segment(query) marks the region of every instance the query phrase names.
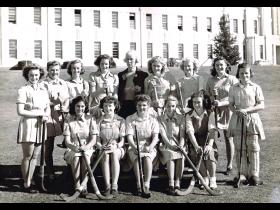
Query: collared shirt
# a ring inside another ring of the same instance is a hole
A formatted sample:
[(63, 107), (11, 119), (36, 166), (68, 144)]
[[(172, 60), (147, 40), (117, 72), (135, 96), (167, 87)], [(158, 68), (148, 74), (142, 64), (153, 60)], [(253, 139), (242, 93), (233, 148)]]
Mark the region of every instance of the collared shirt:
[(242, 109), (254, 106), (260, 102), (260, 101), (264, 101), (264, 98), (262, 90), (260, 86), (250, 81), (246, 86), (245, 84), (245, 86), (240, 83), (238, 83), (231, 87), (229, 93), (229, 101), (231, 104), (235, 105), (237, 109)]
[(76, 97), (80, 95), (81, 95), (82, 91), (84, 91), (87, 96), (89, 93), (89, 83), (85, 80), (82, 78), (81, 77), (79, 81), (73, 80), (71, 79), (67, 81), (67, 83), (69, 94), (70, 100), (71, 100)]
[(109, 71), (106, 75), (102, 75), (100, 71), (96, 71), (98, 72), (92, 72), (89, 76), (89, 84), (97, 90), (101, 88), (108, 88), (108, 92), (113, 93), (115, 89), (116, 88), (117, 88), (119, 84), (119, 80), (118, 76), (113, 74), (110, 72)]

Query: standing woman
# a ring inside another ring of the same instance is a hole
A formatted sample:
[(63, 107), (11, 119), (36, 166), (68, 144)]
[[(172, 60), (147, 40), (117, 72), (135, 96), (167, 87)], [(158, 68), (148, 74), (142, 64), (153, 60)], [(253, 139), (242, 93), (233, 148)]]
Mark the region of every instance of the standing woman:
[[(100, 149), (102, 148), (105, 149), (105, 153), (102, 158), (101, 165), (102, 170), (106, 188), (104, 194), (108, 196), (111, 192), (115, 197), (118, 193), (118, 181), (120, 170), (120, 159), (124, 157), (125, 151), (123, 147), (124, 146), (125, 130), (125, 120), (121, 117), (116, 114), (119, 109), (119, 104), (118, 100), (114, 97), (110, 96), (107, 96), (101, 100), (100, 104), (100, 108), (103, 110), (104, 114), (97, 120), (97, 124), (99, 133), (99, 137), (97, 141), (96, 147)], [(112, 173), (112, 186), (110, 183), (110, 168)], [(109, 140), (111, 142), (108, 144)]]
[(18, 90), (17, 107), (17, 113), (21, 117), (18, 130), (17, 143), (22, 145), (23, 157), (21, 165), (21, 170), (24, 182), (24, 190), (31, 193), (39, 192), (31, 186), (31, 182), (36, 165), (37, 161), (38, 154), (40, 153), (41, 146), (43, 135), (43, 122), (45, 122), (50, 114), (49, 103), (50, 103), (49, 98), (48, 92), (42, 83), (39, 83), (39, 80), (44, 76), (44, 72), (43, 68), (35, 64), (29, 65), (31, 66), (26, 66), (23, 70), (23, 76), (26, 80), (27, 84), (23, 86)]
[(176, 110), (178, 102), (177, 98), (174, 96), (168, 96), (165, 106), (165, 111), (163, 115), (158, 118), (160, 124), (159, 129), (160, 127), (160, 134), (163, 144), (159, 148), (160, 154), (160, 159), (163, 165), (167, 164), (167, 171), (169, 179), (169, 183), (168, 194), (175, 195), (175, 189), (180, 189), (180, 182), (183, 174), (184, 164), (184, 157), (180, 151), (178, 151), (177, 146), (183, 147), (185, 144), (185, 140), (184, 136), (185, 132), (184, 127), (184, 119), (183, 115), (179, 114)]
[[(145, 94), (149, 95), (151, 98), (152, 103), (151, 105), (160, 117), (161, 113), (162, 114), (164, 107), (165, 101), (170, 93), (172, 87), (170, 82), (164, 78), (164, 76), (167, 70), (167, 67), (162, 57), (158, 56), (154, 56), (151, 60), (148, 61), (148, 71), (151, 75), (145, 79), (144, 84), (145, 90)], [(173, 90), (175, 89), (174, 87)]]
[(67, 67), (67, 72), (71, 77), (67, 82), (70, 100), (70, 104), (72, 100), (72, 99), (78, 96), (81, 96), (87, 99), (88, 101), (89, 89), (89, 83), (80, 76), (85, 73), (85, 69), (81, 60), (77, 59), (70, 61), (70, 62)]
[(136, 55), (136, 51), (132, 50), (127, 52), (124, 61), (127, 65), (127, 69), (123, 71), (118, 73), (119, 83), (118, 94), (118, 98), (120, 102), (121, 108), (119, 114), (121, 117), (125, 118), (130, 115), (136, 112), (135, 103), (135, 96), (144, 93), (144, 80), (148, 77), (148, 73), (144, 72), (135, 65), (138, 63), (138, 59)]
[[(137, 95), (135, 99), (136, 107), (137, 112), (131, 115), (126, 118), (126, 132), (128, 143), (129, 143), (128, 154), (129, 165), (133, 168), (137, 183), (137, 195), (141, 195), (141, 187), (139, 166), (137, 146), (136, 140), (139, 142), (140, 156), (143, 162), (144, 186), (144, 191), (149, 194), (150, 182), (152, 174), (153, 166), (153, 161), (157, 155), (157, 151), (156, 146), (158, 142), (159, 126), (157, 119), (151, 115), (149, 111), (150, 107), (151, 101), (150, 97), (146, 95)], [(136, 137), (136, 131), (137, 133), (137, 140)]]
[[(74, 183), (75, 190), (82, 190), (82, 197), (86, 196), (87, 192), (87, 185), (81, 187), (81, 181), (85, 176), (87, 168), (83, 160), (81, 165), (79, 159), (83, 157), (82, 150), (89, 162), (94, 151), (93, 147), (96, 143), (96, 137), (98, 133), (96, 122), (95, 118), (88, 115), (88, 107), (87, 102), (84, 97), (78, 96), (73, 99), (70, 105), (69, 113), (70, 115), (64, 125), (64, 129), (63, 134), (65, 138), (67, 149), (65, 153), (64, 158), (67, 164), (71, 165)], [(78, 139), (77, 134), (79, 135), (80, 143)]]
[(61, 66), (58, 61), (49, 61), (47, 64), (47, 76), (45, 80), (44, 79), (44, 84), (49, 93), (50, 103), (51, 114), (47, 122), (47, 139), (45, 143), (45, 158), (47, 169), (48, 174), (50, 179), (54, 179), (53, 157), (54, 143), (55, 137), (63, 134), (64, 113), (68, 113), (69, 105), (69, 96), (67, 83), (63, 80), (59, 78), (60, 74)]
[(100, 117), (102, 113), (100, 108), (99, 107), (101, 99), (102, 99), (106, 96), (112, 96), (116, 98), (118, 98), (118, 89), (119, 81), (118, 76), (111, 73), (110, 70), (115, 64), (113, 60), (113, 58), (106, 54), (104, 54), (97, 57), (94, 63), (98, 68), (99, 69), (95, 72), (90, 73), (89, 78), (90, 90), (89, 101), (90, 113), (97, 118), (99, 118)]
[(192, 94), (201, 90), (204, 88), (204, 82), (203, 77), (197, 74), (198, 70), (198, 60), (194, 58), (185, 58), (180, 65), (180, 69), (183, 71), (185, 76), (179, 80), (176, 84), (176, 89), (177, 97), (180, 101), (180, 103), (183, 113), (186, 113), (191, 110), (188, 107), (187, 109), (188, 101), (191, 97)]
[[(208, 80), (206, 84), (206, 90), (208, 95), (209, 95), (214, 106), (216, 106), (218, 111), (217, 121), (217, 125), (219, 129), (223, 130), (226, 148), (227, 164), (226, 175), (230, 174), (232, 170), (233, 159), (234, 155), (234, 145), (232, 137), (227, 137), (227, 133), (229, 121), (232, 113), (229, 108), (229, 102), (228, 98), (229, 92), (230, 87), (239, 81), (233, 76), (228, 74), (227, 69), (229, 66), (228, 62), (224, 59), (219, 57), (214, 59), (211, 71), (211, 76)], [(215, 100), (216, 91), (218, 93)]]

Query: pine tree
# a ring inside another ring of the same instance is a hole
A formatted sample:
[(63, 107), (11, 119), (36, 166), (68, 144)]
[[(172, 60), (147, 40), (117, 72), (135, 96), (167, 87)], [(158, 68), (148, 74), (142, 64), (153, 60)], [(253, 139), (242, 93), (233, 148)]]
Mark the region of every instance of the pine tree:
[(214, 48), (213, 52), (216, 57), (221, 57), (228, 61), (231, 65), (235, 65), (238, 64), (239, 60), (241, 59), (240, 56), (239, 49), (236, 47), (234, 45), (236, 41), (236, 37), (234, 37), (230, 34), (230, 30), (228, 17), (224, 14), (220, 19), (219, 25), (220, 27), (220, 31), (218, 35), (214, 37)]

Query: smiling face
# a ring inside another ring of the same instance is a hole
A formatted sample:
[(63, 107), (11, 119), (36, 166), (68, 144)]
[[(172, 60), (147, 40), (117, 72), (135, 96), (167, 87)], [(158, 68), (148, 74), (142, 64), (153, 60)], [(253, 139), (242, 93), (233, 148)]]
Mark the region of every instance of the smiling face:
[(166, 105), (166, 109), (167, 113), (171, 113), (170, 114), (174, 112), (176, 110), (177, 102), (174, 100), (168, 100)]
[(76, 63), (71, 65), (72, 76), (74, 76), (79, 77), (82, 69), (82, 67), (81, 63)]
[(149, 107), (149, 105), (147, 101), (139, 101), (137, 104), (136, 108), (139, 115), (143, 115), (147, 113), (148, 113)]
[(85, 103), (82, 101), (78, 101), (80, 102), (76, 103), (75, 107), (75, 111), (76, 115), (80, 117), (83, 116), (83, 115), (85, 111), (85, 107), (86, 109)]
[(99, 68), (100, 68), (101, 73), (105, 73), (109, 71), (110, 64), (109, 59), (102, 59), (100, 62)]
[(183, 69), (184, 73), (186, 77), (190, 77), (194, 75), (194, 67), (193, 63), (188, 60), (184, 62)]
[(131, 69), (135, 67), (136, 65), (136, 60), (135, 56), (128, 54), (127, 54), (126, 58), (126, 62), (128, 69)]
[(215, 69), (219, 77), (225, 74), (226, 72), (226, 68), (227, 66), (224, 60), (219, 60), (215, 62)]
[(50, 66), (48, 70), (48, 75), (51, 79), (55, 80), (53, 79), (58, 79), (60, 74), (60, 66), (58, 65), (53, 65), (55, 66)]
[(203, 108), (203, 98), (201, 97), (194, 97), (193, 100), (193, 106), (196, 112), (200, 112)]
[(241, 68), (239, 71), (239, 78), (241, 83), (244, 84), (248, 83), (250, 81), (251, 75), (250, 68), (248, 67), (244, 68)]
[(112, 102), (110, 103), (109, 101), (108, 103), (104, 103), (103, 105), (103, 109), (106, 115), (107, 114), (113, 115), (115, 111), (115, 107), (116, 108), (114, 103)]
[(33, 70), (29, 70), (28, 75), (29, 82), (32, 84), (37, 84), (40, 78), (40, 70), (38, 69), (31, 69)]
[(154, 61), (152, 64), (152, 71), (155, 76), (160, 76), (161, 74), (162, 69), (163, 67), (162, 63), (161, 63), (158, 61)]

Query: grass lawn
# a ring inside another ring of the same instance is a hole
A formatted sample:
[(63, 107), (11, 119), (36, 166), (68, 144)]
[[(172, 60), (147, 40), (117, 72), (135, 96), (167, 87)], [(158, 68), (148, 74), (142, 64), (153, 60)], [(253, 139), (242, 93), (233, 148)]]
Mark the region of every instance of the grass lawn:
[[(237, 203), (260, 202), (264, 203), (273, 202), (280, 203), (280, 177), (279, 173), (280, 169), (280, 143), (279, 139), (280, 123), (280, 81), (280, 66), (252, 66), (253, 70), (255, 74), (252, 80), (261, 86), (265, 97), (265, 110), (260, 112), (266, 135), (266, 141), (260, 142), (261, 149), (260, 156), (260, 176), (264, 182), (264, 185), (256, 187), (242, 187), (238, 189), (233, 188), (230, 184), (235, 175), (225, 176), (223, 173), (226, 167), (225, 145), (223, 141), (218, 142), (219, 152), (220, 155), (217, 170), (217, 180), (218, 188), (224, 192), (223, 196), (212, 197), (205, 191), (194, 188), (193, 193), (184, 197), (167, 196), (164, 190), (168, 185), (168, 179), (152, 179), (151, 184), (152, 197), (149, 200), (138, 197), (132, 195), (129, 187), (134, 185), (133, 180), (120, 180), (120, 194), (118, 198), (106, 202), (121, 203), (139, 202), (143, 203), (152, 202), (162, 203), (169, 202), (181, 202), (186, 203), (190, 202), (199, 203), (226, 203), (230, 202)], [(58, 190), (52, 193), (46, 194), (31, 195), (21, 192), (19, 185), (21, 182), (20, 166), (22, 155), (21, 146), (16, 144), (16, 137), (19, 118), (16, 112), (16, 104), (17, 91), (25, 82), (21, 71), (10, 71), (4, 68), (0, 68), (0, 76), (1, 80), (0, 89), (0, 108), (1, 112), (0, 125), (1, 130), (0, 135), (0, 202), (62, 202), (58, 195), (61, 192), (66, 193), (69, 188), (69, 183), (64, 183), (61, 179), (56, 183)], [(66, 164), (63, 158), (64, 150), (55, 146), (54, 157), (54, 162), (57, 168), (57, 174), (61, 173)], [(97, 198), (93, 194), (87, 199), (78, 199), (74, 202), (80, 203), (81, 202), (89, 203), (94, 202), (104, 202), (106, 201), (97, 201)], [(206, 82), (209, 75), (209, 67), (202, 67), (198, 73), (204, 77)], [(170, 73), (177, 79), (183, 76), (182, 71), (175, 69), (171, 69)], [(93, 68), (87, 68), (83, 78), (87, 79), (90, 72), (94, 70)], [(69, 78), (65, 70), (62, 70), (61, 77), (65, 79)], [(101, 189), (103, 180), (98, 178), (98, 183)], [(60, 143), (62, 139), (58, 137), (55, 143)], [(236, 69), (232, 69), (231, 75), (235, 75)], [(114, 74), (121, 69), (113, 69)], [(234, 174), (236, 170), (234, 163)]]

